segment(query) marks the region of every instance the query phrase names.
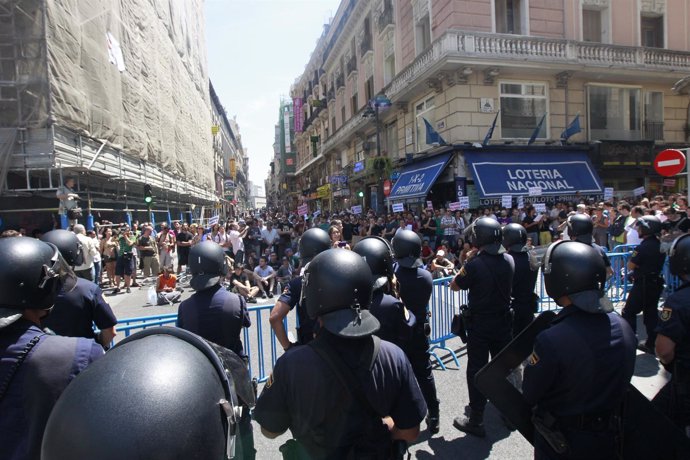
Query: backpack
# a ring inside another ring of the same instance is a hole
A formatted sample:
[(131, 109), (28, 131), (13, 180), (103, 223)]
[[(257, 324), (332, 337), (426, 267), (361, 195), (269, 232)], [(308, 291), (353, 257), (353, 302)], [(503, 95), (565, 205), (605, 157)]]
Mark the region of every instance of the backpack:
[(625, 229), (625, 224), (626, 216), (619, 215), (615, 220), (609, 227), (609, 232), (612, 236), (616, 237), (621, 236)]

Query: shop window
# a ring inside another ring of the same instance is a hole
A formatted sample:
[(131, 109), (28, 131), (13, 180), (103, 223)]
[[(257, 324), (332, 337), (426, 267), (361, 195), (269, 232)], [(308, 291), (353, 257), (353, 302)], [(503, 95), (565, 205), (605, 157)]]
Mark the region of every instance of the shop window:
[(608, 139), (619, 140), (640, 140), (642, 136), (641, 121), (641, 89), (631, 87), (619, 87), (591, 85), (587, 87), (588, 103), (589, 136), (590, 140)]
[(664, 48), (664, 37), (663, 16), (647, 16), (643, 15), (641, 18), (641, 46), (645, 47)]
[(425, 119), (433, 126), (435, 123), (435, 100), (433, 96), (421, 101), (415, 105), (416, 137), (416, 148), (417, 152), (426, 150), (433, 147), (432, 145), (426, 143), (426, 128), (423, 119)]
[(521, 0), (495, 0), (495, 9), (496, 31), (497, 33), (525, 35), (528, 34), (526, 23), (527, 13), (525, 10), (526, 6), (526, 2)]
[[(501, 138), (530, 138), (542, 117), (548, 111), (547, 106), (548, 100), (547, 85), (543, 83), (502, 82), (499, 84), (500, 98)], [(536, 139), (547, 139), (548, 128), (548, 116)]]
[(416, 54), (418, 55), (430, 46), (431, 42), (431, 32), (430, 19), (429, 14), (427, 14), (419, 20), (418, 20), (415, 26), (415, 34)]
[(650, 140), (664, 140), (663, 92), (654, 92), (650, 91), (645, 93), (644, 116), (644, 131), (645, 139)]

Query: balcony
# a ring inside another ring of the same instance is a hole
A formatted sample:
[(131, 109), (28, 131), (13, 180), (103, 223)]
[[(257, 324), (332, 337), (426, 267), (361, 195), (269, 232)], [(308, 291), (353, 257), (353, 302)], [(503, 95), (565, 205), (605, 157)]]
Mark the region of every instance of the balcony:
[(372, 52), (373, 52), (372, 43), (372, 38), (370, 33), (365, 33), (362, 39), (362, 41), (360, 45), (360, 54), (363, 60), (367, 53)]
[(332, 84), (329, 90), (328, 89), (327, 98), (325, 98), (329, 101), (333, 100), (334, 102), (335, 98), (335, 90), (333, 85)]
[(621, 71), (633, 71), (651, 74), (657, 73), (673, 80), (678, 80), (673, 75), (690, 72), (690, 53), (663, 49), (634, 47), (558, 39), (553, 39), (449, 30), (435, 41), (408, 66), (397, 74), (385, 90), (390, 99), (401, 99), (413, 85), (431, 76), (445, 64), (457, 65), (468, 60), (480, 64), (485, 61), (487, 65), (497, 66), (503, 61), (509, 64), (520, 65), (523, 69), (553, 66), (554, 70), (561, 70), (565, 68), (590, 69), (597, 73), (606, 68), (613, 75)]
[(339, 74), (336, 78), (336, 87), (337, 89), (344, 88), (345, 86), (345, 80), (343, 75), (341, 74)]
[(357, 65), (355, 56), (354, 56), (350, 58), (349, 58), (346, 65), (346, 73), (349, 77), (352, 73), (357, 72)]
[(377, 25), (379, 35), (382, 35), (390, 27), (394, 27), (394, 22), (393, 9), (387, 4), (382, 13), (378, 18)]
[(645, 140), (664, 140), (664, 123), (662, 122), (645, 121), (644, 126), (644, 136)]

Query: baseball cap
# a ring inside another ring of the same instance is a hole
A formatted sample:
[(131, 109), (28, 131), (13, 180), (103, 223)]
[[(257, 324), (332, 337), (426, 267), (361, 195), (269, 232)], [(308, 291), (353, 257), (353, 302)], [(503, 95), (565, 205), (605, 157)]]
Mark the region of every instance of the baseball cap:
[(443, 250), (439, 250), (436, 254), (436, 256), (440, 257), (444, 257), (445, 255), (445, 251)]

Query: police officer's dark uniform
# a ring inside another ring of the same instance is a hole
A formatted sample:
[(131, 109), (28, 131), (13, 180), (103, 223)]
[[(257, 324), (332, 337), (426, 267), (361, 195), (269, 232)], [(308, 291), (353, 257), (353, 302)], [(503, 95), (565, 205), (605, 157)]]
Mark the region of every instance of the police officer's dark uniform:
[[(305, 271), (305, 294), (308, 310), (312, 318), (319, 318), (322, 325), (318, 337), (307, 346), (295, 347), (279, 358), (254, 410), (254, 417), (267, 437), (274, 437), (290, 428), (293, 437), (313, 459), (365, 458), (390, 459), (391, 438), (412, 441), (418, 435), (419, 425), (427, 411), (424, 400), (405, 354), (395, 345), (371, 336), (379, 329), (379, 323), (367, 309), (371, 298), (372, 276), (366, 263), (352, 251), (341, 249), (329, 249), (315, 257)], [(348, 373), (357, 388), (346, 385), (342, 376)], [(330, 362), (322, 355), (327, 349), (337, 357)], [(381, 422), (382, 417), (389, 417), (390, 432)]]
[(656, 334), (655, 330), (658, 320), (658, 303), (664, 285), (664, 281), (661, 275), (666, 255), (660, 251), (660, 242), (657, 236), (661, 230), (661, 224), (658, 218), (651, 216), (641, 216), (635, 224), (642, 241), (632, 254), (628, 262), (628, 269), (633, 271), (632, 275), (634, 279), (633, 286), (628, 295), (622, 315), (629, 323), (633, 331), (637, 332), (637, 314), (641, 312), (647, 333), (647, 338), (644, 344), (639, 347), (644, 351), (653, 353)]
[(681, 278), (683, 284), (667, 298), (659, 315), (659, 320), (656, 330), (656, 354), (664, 365), (672, 374), (672, 378), (659, 392), (652, 401), (654, 405), (660, 409), (690, 437), (690, 254), (690, 235), (686, 234), (677, 238), (673, 243), (669, 252), (669, 262), (671, 273)]
[(416, 316), (416, 324), (413, 330), (413, 336), (408, 340), (404, 350), (409, 359), (427, 405), (429, 412), (426, 420), (429, 431), (434, 434), (439, 432), (440, 415), (439, 402), (434, 377), (432, 372), (431, 355), (429, 351), (429, 338), (428, 305), (432, 294), (433, 284), (431, 273), (427, 270), (421, 268), (423, 264), (420, 258), (422, 244), (418, 235), (410, 230), (399, 230), (392, 240), (392, 248), (396, 262), (394, 272), (398, 282), (400, 298), (404, 305)]
[[(543, 262), (544, 281), (547, 294), (563, 307), (549, 328), (538, 335), (524, 373), (523, 394), (528, 403), (534, 406), (537, 431), (534, 442), (536, 459), (570, 458), (585, 459), (618, 459), (616, 443), (620, 440), (619, 408), (633, 372), (635, 360), (635, 337), (627, 322), (613, 311), (613, 307), (604, 294), (606, 271), (601, 255), (592, 247), (576, 241), (561, 241), (550, 245)], [(547, 442), (554, 432), (561, 432), (566, 441), (567, 450), (558, 454)]]
[(532, 270), (526, 246), (527, 240), (527, 232), (521, 224), (511, 223), (503, 227), (503, 246), (514, 260), (515, 268), (512, 287), (510, 307), (513, 313), (513, 321), (512, 332), (514, 337), (518, 334), (533, 321), (534, 315), (538, 309), (538, 296), (534, 293), (539, 270)]
[(512, 321), (510, 313), (511, 292), (515, 267), (512, 257), (507, 254), (500, 254), (502, 235), (501, 225), (494, 219), (489, 217), (480, 217), (466, 231), (466, 235), (473, 246), (478, 249), (478, 253), (464, 265), (451, 283), (451, 290), (468, 289), (468, 305), (471, 319), (466, 326), (468, 338), (467, 344), (468, 362), (466, 371), (469, 396), (469, 416), (465, 418), (455, 418), (454, 425), (457, 429), (481, 437), (486, 435), (483, 424), (483, 414), (487, 399), (474, 385), (475, 374), (489, 361), (489, 355), (494, 356), (509, 343), (512, 337)]
[(396, 294), (394, 285), (393, 260), (392, 252), (389, 243), (383, 238), (374, 236), (365, 238), (359, 241), (352, 250), (359, 254), (368, 265), (373, 275), (373, 288), (372, 299), (369, 310), (380, 323), (380, 327), (376, 334), (379, 338), (393, 343), (405, 350), (407, 346), (407, 342), (411, 339), (416, 320), (415, 316), (406, 308), (400, 300), (390, 294)]
[(239, 404), (254, 406), (254, 393), (248, 372), (241, 358), (230, 351), (208, 342), (193, 333), (178, 328), (159, 327), (143, 330), (121, 341), (87, 372), (80, 374), (65, 391), (53, 410), (46, 426), (42, 450), (42, 460), (99, 459), (104, 460), (141, 459), (218, 459), (237, 458), (241, 453), (235, 448), (238, 419), (241, 411), (247, 410)]
[[(306, 310), (306, 306), (302, 299), (302, 289), (303, 277), (299, 276), (292, 279), (277, 301), (271, 313), (269, 320), (278, 340), (286, 351), (291, 345), (287, 336), (283, 322), (289, 311), (297, 307), (297, 320), (298, 324), (297, 333), (297, 344), (304, 345), (308, 344), (313, 338), (317, 328), (316, 321), (310, 318)], [(311, 228), (304, 232), (299, 242), (300, 265), (304, 267), (318, 254), (330, 248), (332, 244), (327, 232), (319, 228)]]
[(76, 277), (64, 260), (55, 246), (31, 238), (18, 237), (0, 239), (0, 257), (3, 262), (0, 266), (0, 458), (7, 460), (39, 459), (44, 428), (55, 402), (72, 379), (92, 362), (103, 355), (103, 348), (92, 340), (84, 338), (56, 336), (45, 333), (40, 326), (42, 318), (49, 314), (58, 292), (63, 286), (67, 290), (75, 285)]
[(593, 234), (594, 226), (591, 217), (585, 214), (575, 214), (568, 217), (567, 221), (568, 231), (568, 237), (572, 240), (580, 242), (591, 246), (600, 253), (604, 261), (607, 273), (607, 278), (611, 276), (613, 272), (611, 262), (606, 250), (598, 244), (594, 243)]
[[(223, 288), (220, 282), (227, 274), (227, 265), (223, 248), (212, 241), (204, 241), (192, 247), (189, 256), (189, 266), (192, 277), (189, 285), (197, 292), (179, 305), (177, 326), (194, 333), (209, 341), (228, 349), (241, 357), (246, 358), (241, 339), (242, 328), (251, 327), (251, 322), (244, 298)], [(254, 458), (255, 453), (252, 434), (251, 421), (247, 410), (239, 421), (242, 443), (242, 458)]]
[[(83, 337), (95, 339), (105, 347), (109, 347), (110, 341), (115, 334), (113, 329), (118, 322), (109, 304), (104, 300), (102, 290), (97, 284), (82, 278), (78, 278), (76, 286), (69, 291), (61, 290), (58, 295), (53, 309), (50, 315), (42, 322), (42, 326), (47, 328), (59, 335), (73, 337)], [(66, 230), (52, 230), (41, 237), (42, 241), (54, 244), (58, 249), (65, 260), (71, 267), (81, 265), (83, 256), (80, 242), (74, 233)], [(107, 335), (98, 338), (93, 328), (94, 323), (100, 331), (108, 331)]]

